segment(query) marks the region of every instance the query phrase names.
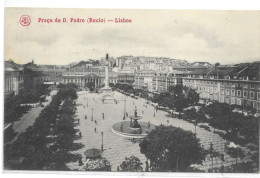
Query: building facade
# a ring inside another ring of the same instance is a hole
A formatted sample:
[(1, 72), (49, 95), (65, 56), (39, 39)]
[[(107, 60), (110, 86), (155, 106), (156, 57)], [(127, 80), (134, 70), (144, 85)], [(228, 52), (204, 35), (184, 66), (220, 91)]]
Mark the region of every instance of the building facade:
[(190, 73), (183, 78), (183, 85), (193, 88), (199, 93), (201, 98), (207, 99), (212, 101), (216, 101), (229, 104), (255, 108), (256, 110), (260, 111), (260, 77), (259, 79), (260, 71), (260, 63), (252, 63), (230, 67), (216, 67), (212, 69), (195, 73)]
[(62, 82), (63, 78), (63, 72), (65, 72), (66, 68), (61, 66), (51, 65), (41, 65), (40, 64), (39, 69), (42, 73), (44, 77), (44, 82), (53, 82), (58, 83)]
[(254, 108), (260, 112), (260, 65), (259, 61), (254, 63), (246, 64), (241, 64), (234, 66), (224, 66), (212, 67), (208, 68), (203, 66), (196, 67), (196, 66), (190, 67), (192, 68), (186, 67), (174, 68), (173, 72), (156, 72), (153, 70), (148, 70), (140, 71), (136, 73), (134, 86), (137, 88), (142, 88), (146, 89), (151, 92), (164, 92), (168, 90), (170, 86), (179, 84), (185, 86), (195, 89), (200, 95), (200, 98), (213, 101), (216, 101), (233, 105), (237, 105)]
[(45, 77), (39, 66), (35, 65), (33, 59), (32, 62), (26, 63), (28, 64), (23, 65), (24, 69), (24, 89), (29, 90), (34, 90), (38, 84), (40, 84), (44, 82)]
[[(69, 83), (76, 83), (78, 86), (83, 87), (87, 87), (85, 86), (89, 83), (94, 83), (94, 87), (96, 88), (100, 88), (103, 86), (104, 86), (105, 75), (105, 71), (104, 67), (94, 68), (81, 67), (77, 67), (75, 68), (67, 69), (67, 70), (63, 72), (62, 81), (62, 83), (66, 84)], [(118, 74), (114, 72), (110, 71), (109, 74), (109, 83), (114, 83), (114, 84), (118, 82)]]
[(24, 75), (23, 68), (22, 66), (17, 64), (10, 60), (9, 61), (5, 61), (5, 70), (4, 89), (4, 93), (5, 99), (13, 95), (18, 95), (24, 88)]

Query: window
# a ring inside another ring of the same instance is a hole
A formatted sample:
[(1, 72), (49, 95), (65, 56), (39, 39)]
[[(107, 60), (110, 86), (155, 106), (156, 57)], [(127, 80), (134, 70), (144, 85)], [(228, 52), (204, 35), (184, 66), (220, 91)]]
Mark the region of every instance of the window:
[(231, 104), (235, 104), (235, 98), (231, 98)]
[(246, 99), (247, 95), (247, 91), (244, 91), (243, 93), (243, 97), (245, 97)]
[(213, 87), (210, 87), (210, 93), (213, 93)]
[(224, 90), (225, 89), (221, 88), (221, 94), (224, 94)]
[(226, 89), (226, 95), (229, 95), (229, 89)]
[(253, 89), (255, 88), (255, 84), (250, 84), (250, 88)]
[(229, 98), (226, 98), (225, 102), (228, 104), (229, 104)]
[(245, 83), (243, 87), (245, 88), (248, 88), (248, 85), (246, 84)]
[(237, 96), (241, 97), (239, 96), (241, 96), (241, 91), (239, 90), (237, 90)]
[(237, 99), (237, 105), (241, 105), (241, 99)]
[(235, 90), (233, 88), (231, 91), (231, 95), (234, 96), (235, 96)]
[(221, 96), (220, 98), (220, 102), (222, 102), (223, 104), (224, 100), (224, 96)]
[(241, 87), (243, 86), (239, 83), (238, 82), (237, 87)]
[(217, 87), (214, 87), (214, 92), (217, 93)]
[(250, 94), (250, 98), (254, 99), (255, 95), (255, 92), (252, 92), (251, 90)]
[(206, 89), (207, 88), (203, 87), (203, 91), (206, 91)]
[(260, 99), (260, 92), (257, 92), (257, 99)]
[(209, 87), (207, 87), (207, 92), (209, 92)]

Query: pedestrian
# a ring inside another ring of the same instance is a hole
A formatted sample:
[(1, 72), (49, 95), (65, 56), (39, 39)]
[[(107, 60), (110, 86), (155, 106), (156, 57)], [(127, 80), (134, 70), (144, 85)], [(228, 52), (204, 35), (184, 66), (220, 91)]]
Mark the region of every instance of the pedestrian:
[(144, 111), (142, 109), (142, 114), (144, 114)]
[(82, 158), (80, 158), (78, 162), (80, 167), (81, 166), (83, 165)]
[(96, 134), (96, 126), (94, 129), (94, 130)]
[(225, 169), (223, 164), (220, 168), (220, 172), (223, 173)]
[(78, 119), (78, 123), (80, 123), (80, 119)]
[(97, 121), (95, 119), (95, 124), (97, 124)]
[(150, 128), (150, 122), (148, 120), (148, 128)]
[(117, 166), (117, 171), (120, 171), (119, 166)]
[(128, 113), (126, 111), (126, 117), (128, 117)]
[(79, 136), (81, 137), (81, 132), (79, 132)]
[(102, 113), (103, 121), (104, 119), (104, 113)]
[(123, 124), (121, 124), (120, 127), (121, 133), (123, 130)]
[(85, 119), (86, 121), (87, 117), (85, 114)]
[(145, 171), (148, 172), (149, 170), (149, 165), (147, 160), (146, 159), (145, 164), (146, 164)]

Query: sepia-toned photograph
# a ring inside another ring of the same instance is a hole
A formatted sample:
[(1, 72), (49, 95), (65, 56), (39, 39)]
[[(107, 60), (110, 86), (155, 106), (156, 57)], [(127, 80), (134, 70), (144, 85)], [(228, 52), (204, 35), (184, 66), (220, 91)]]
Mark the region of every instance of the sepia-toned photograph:
[(259, 174), (259, 132), (260, 110), (260, 11), (246, 10), (196, 10), (114, 9), (40, 8), (6, 7), (4, 21), (4, 83), (3, 170), (8, 172), (17, 171), (51, 171), (99, 172), (121, 172), (214, 173), (250, 173)]

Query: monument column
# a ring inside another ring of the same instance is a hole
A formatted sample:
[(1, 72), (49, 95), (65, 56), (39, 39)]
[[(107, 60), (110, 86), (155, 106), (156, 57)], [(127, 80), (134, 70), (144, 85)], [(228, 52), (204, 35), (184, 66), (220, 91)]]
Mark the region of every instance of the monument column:
[(109, 87), (109, 81), (108, 70), (108, 66), (106, 66), (105, 69), (105, 87)]

